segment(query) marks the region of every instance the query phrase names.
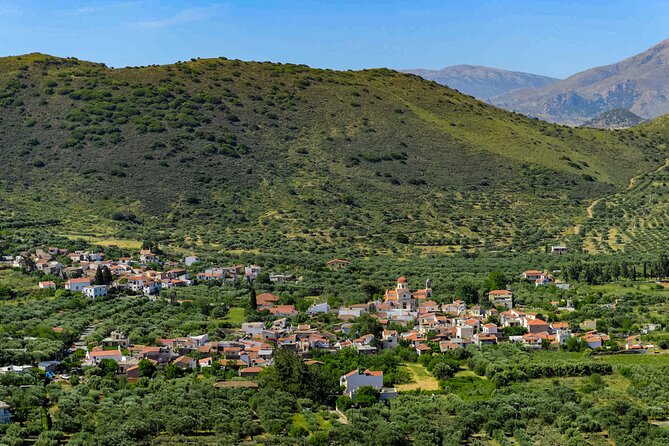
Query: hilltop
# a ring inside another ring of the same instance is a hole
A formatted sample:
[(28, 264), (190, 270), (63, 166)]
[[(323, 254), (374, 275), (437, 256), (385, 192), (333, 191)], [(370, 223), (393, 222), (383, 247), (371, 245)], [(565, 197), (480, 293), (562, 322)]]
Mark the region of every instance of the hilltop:
[(519, 112), (553, 122), (574, 125), (579, 125), (610, 109), (625, 109), (645, 119), (651, 119), (669, 113), (669, 38), (639, 54), (614, 64), (590, 69), (573, 75), (563, 80), (541, 88), (517, 90), (492, 99), (491, 102), (503, 108)]
[(488, 101), (492, 98), (519, 89), (544, 87), (560, 80), (555, 78), (533, 74), (475, 65), (455, 65), (436, 70), (420, 69), (400, 70), (403, 72), (415, 74), (426, 79), (431, 80), (482, 100)]
[(623, 129), (632, 127), (644, 122), (644, 119), (625, 109), (615, 109), (613, 110), (609, 110), (602, 113), (593, 119), (583, 124), (583, 126), (587, 127), (607, 129)]
[(623, 189), (631, 177), (656, 168), (665, 159), (665, 137), (638, 131), (609, 132), (593, 129), (575, 129), (542, 122), (490, 106), (436, 83), (386, 69), (339, 72), (296, 65), (213, 59), (192, 60), (171, 65), (113, 69), (100, 64), (36, 54), (0, 59), (0, 145), (5, 156), (0, 168), (0, 229), (33, 228), (67, 234), (115, 235), (131, 238), (164, 238), (176, 245), (206, 244), (231, 249), (321, 251), (346, 249), (389, 252), (413, 246), (418, 254), (475, 249), (533, 248), (563, 237), (593, 199)]

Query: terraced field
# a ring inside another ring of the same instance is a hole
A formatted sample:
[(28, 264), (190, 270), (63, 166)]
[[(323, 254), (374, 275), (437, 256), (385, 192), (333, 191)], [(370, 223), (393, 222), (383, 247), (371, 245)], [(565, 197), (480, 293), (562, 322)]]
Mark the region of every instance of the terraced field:
[(669, 167), (665, 164), (653, 172), (633, 178), (627, 189), (599, 200), (593, 208), (592, 217), (581, 225), (581, 235), (583, 235), (584, 247), (587, 252), (642, 252), (655, 251), (660, 247), (666, 247), (669, 240)]

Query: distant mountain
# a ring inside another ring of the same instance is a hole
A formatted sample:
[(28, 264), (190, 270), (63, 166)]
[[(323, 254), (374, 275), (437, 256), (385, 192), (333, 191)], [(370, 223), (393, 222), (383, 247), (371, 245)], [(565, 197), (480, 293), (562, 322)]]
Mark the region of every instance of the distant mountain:
[(621, 129), (633, 127), (645, 121), (644, 119), (626, 109), (615, 109), (613, 110), (609, 110), (602, 113), (593, 119), (587, 122), (582, 126), (586, 127), (606, 129)]
[(669, 113), (669, 40), (666, 40), (640, 54), (611, 65), (590, 69), (574, 75), (566, 79), (538, 89), (526, 89), (513, 91), (492, 99), (492, 103), (500, 107), (552, 122), (574, 125), (580, 125), (594, 118), (602, 112), (613, 109), (626, 109), (645, 119), (650, 119)]
[(485, 100), (519, 89), (543, 87), (555, 83), (559, 79), (527, 73), (511, 71), (488, 67), (472, 65), (455, 65), (438, 70), (418, 69), (404, 70), (400, 71), (414, 74), (458, 90), (463, 93)]

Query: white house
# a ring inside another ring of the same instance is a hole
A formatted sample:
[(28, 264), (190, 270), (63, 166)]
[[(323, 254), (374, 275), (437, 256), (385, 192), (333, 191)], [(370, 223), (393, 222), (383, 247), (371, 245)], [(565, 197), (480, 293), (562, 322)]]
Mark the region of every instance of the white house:
[(344, 394), (345, 395), (353, 398), (358, 389), (362, 387), (369, 386), (379, 391), (381, 391), (383, 387), (383, 371), (372, 371), (368, 370), (362, 371), (356, 369), (340, 377), (340, 385), (345, 387)]
[(396, 330), (388, 330), (384, 329), (382, 333), (382, 345), (384, 349), (389, 348), (396, 348), (399, 344), (398, 334)]
[(325, 303), (314, 304), (307, 310), (307, 314), (313, 315), (315, 314), (324, 313), (328, 313), (330, 309), (330, 307), (327, 302), (323, 302)]
[(452, 303), (442, 305), (442, 312), (452, 314), (459, 315), (465, 312), (467, 308), (466, 303), (460, 300), (457, 300)]
[(138, 292), (143, 291), (145, 279), (141, 276), (132, 276), (128, 278), (127, 285), (130, 290), (134, 292)]
[(269, 277), (270, 282), (275, 283), (285, 282), (287, 281), (294, 280), (295, 276), (294, 275), (286, 274), (271, 274)]
[(352, 317), (356, 318), (361, 316), (363, 314), (368, 312), (368, 308), (363, 305), (355, 305), (350, 307), (340, 307), (338, 313), (338, 317), (342, 318), (343, 317)]
[(568, 247), (559, 245), (560, 246), (552, 246), (551, 249), (551, 253), (554, 254), (561, 255), (566, 253), (567, 252), (567, 248)]
[(65, 285), (65, 289), (75, 292), (79, 292), (83, 291), (84, 287), (87, 287), (91, 285), (91, 282), (89, 278), (74, 278), (67, 281)]
[(120, 348), (113, 350), (94, 350), (86, 352), (86, 359), (85, 363), (91, 365), (95, 365), (100, 363), (104, 359), (110, 359), (119, 362), (124, 358)]
[(20, 374), (29, 373), (34, 367), (31, 365), (8, 365), (10, 366), (6, 366), (0, 367), (0, 375), (2, 374), (11, 373)]
[(197, 347), (198, 346), (199, 347), (204, 345), (209, 341), (208, 334), (206, 333), (204, 334), (194, 336), (190, 336), (188, 337), (194, 341), (195, 341)]
[(482, 326), (482, 330), (484, 334), (496, 334), (498, 331), (498, 326), (493, 323), (489, 323)]
[(148, 296), (157, 294), (159, 293), (161, 288), (160, 283), (151, 281), (149, 281), (144, 283), (143, 290), (143, 294)]
[(472, 337), (474, 333), (474, 329), (472, 326), (468, 325), (464, 325), (462, 326), (458, 326), (456, 329), (457, 337), (460, 338), (470, 338)]
[(245, 276), (246, 277), (250, 279), (254, 279), (262, 272), (262, 268), (259, 266), (255, 265), (251, 265), (244, 268)]
[(492, 302), (492, 306), (501, 306), (505, 307), (509, 309), (513, 308), (513, 292), (509, 290), (493, 290), (488, 293), (489, 300)]
[(196, 263), (200, 263), (200, 259), (196, 256), (186, 256), (184, 260), (185, 265), (189, 267)]
[(145, 263), (159, 263), (159, 259), (158, 256), (151, 252), (151, 250), (141, 250), (140, 253), (140, 262)]
[(87, 286), (82, 289), (83, 295), (89, 298), (94, 299), (101, 297), (107, 296), (108, 291), (107, 286), (103, 285), (94, 285), (92, 286)]
[(241, 330), (245, 333), (251, 336), (261, 336), (264, 329), (264, 322), (250, 322), (246, 323), (242, 323)]
[(543, 273), (544, 275), (543, 271), (535, 270), (529, 270), (522, 273), (521, 276), (524, 279), (533, 282), (537, 279), (540, 278)]

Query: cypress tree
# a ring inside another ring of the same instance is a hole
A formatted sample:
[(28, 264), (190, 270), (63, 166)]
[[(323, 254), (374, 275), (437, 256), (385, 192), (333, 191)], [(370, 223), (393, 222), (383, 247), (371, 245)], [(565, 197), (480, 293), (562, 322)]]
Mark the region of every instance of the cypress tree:
[(110, 269), (106, 266), (104, 266), (103, 269), (103, 282), (105, 285), (109, 285), (111, 284), (113, 280), (112, 275)]
[(94, 285), (103, 285), (104, 283), (104, 281), (102, 269), (101, 267), (98, 267), (96, 270), (94, 281)]
[(254, 311), (257, 310), (257, 297), (255, 287), (252, 285), (251, 284), (250, 291), (250, 303), (251, 307)]

